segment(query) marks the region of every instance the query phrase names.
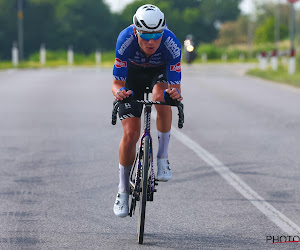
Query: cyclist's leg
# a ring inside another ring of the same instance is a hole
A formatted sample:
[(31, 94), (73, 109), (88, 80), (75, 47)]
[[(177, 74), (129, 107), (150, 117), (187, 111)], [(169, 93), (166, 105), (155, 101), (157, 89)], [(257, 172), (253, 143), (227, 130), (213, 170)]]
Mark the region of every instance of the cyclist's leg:
[(138, 140), (140, 132), (140, 118), (135, 117), (133, 118), (129, 118), (122, 121), (123, 131), (123, 135), (119, 147), (119, 181), (118, 192), (125, 192), (129, 193), (130, 189), (129, 179), (130, 173), (131, 168), (135, 158), (136, 148), (136, 144)]
[[(171, 180), (172, 174), (168, 159), (168, 147), (170, 138), (172, 117), (172, 111), (170, 106), (156, 105), (157, 115), (157, 120), (158, 138), (159, 142), (157, 156), (157, 178), (162, 181), (166, 181)], [(169, 87), (167, 83), (157, 83), (153, 89), (153, 100), (164, 102), (163, 94), (164, 96), (164, 90)]]
[[(135, 157), (135, 152), (136, 144), (139, 138), (141, 125), (140, 118), (142, 111), (142, 104), (132, 103), (121, 103), (119, 107), (119, 115), (123, 128), (123, 135), (119, 147), (119, 164), (125, 167), (131, 167), (134, 161)], [(133, 99), (138, 100), (143, 98), (143, 90), (141, 90), (139, 86), (140, 82), (140, 77), (144, 75), (139, 72), (139, 71), (133, 68), (129, 64), (128, 74), (125, 85), (125, 87), (133, 91), (134, 95), (133, 94)]]
[[(123, 135), (119, 147), (119, 181), (118, 192), (114, 206), (114, 212), (117, 216), (122, 217), (127, 217), (129, 210), (128, 203), (130, 187), (129, 180), (130, 170), (135, 158), (135, 154), (136, 144), (139, 138), (141, 125), (140, 118), (142, 111), (142, 105), (134, 103), (121, 103), (119, 107), (119, 115), (123, 129)], [(134, 97), (138, 99), (142, 96), (137, 88), (137, 82), (136, 77), (139, 76), (137, 72), (129, 70), (128, 75), (126, 82), (125, 87), (133, 91), (134, 93)]]
[[(163, 133), (169, 132), (171, 128), (172, 116), (172, 111), (170, 106), (160, 105), (155, 105), (155, 107), (157, 111), (157, 119), (156, 123), (158, 131), (162, 132)], [(156, 83), (154, 87), (152, 92), (153, 94), (153, 100), (155, 101), (159, 101), (164, 102), (164, 90), (168, 88), (168, 84), (166, 83), (160, 82), (162, 83)]]
[(133, 164), (135, 157), (136, 144), (140, 136), (141, 122), (139, 117), (131, 117), (133, 118), (129, 118), (122, 120), (123, 131), (123, 135), (119, 146), (119, 163), (125, 167), (131, 166)]
[(130, 172), (132, 165), (134, 161), (135, 155), (136, 144), (139, 138), (140, 132), (140, 118), (136, 117), (128, 118), (122, 120), (123, 131), (123, 135), (119, 147), (119, 180), (118, 191), (116, 199), (114, 206), (114, 212), (116, 216), (122, 217), (126, 217), (129, 212), (129, 203), (128, 205), (130, 187), (129, 180)]

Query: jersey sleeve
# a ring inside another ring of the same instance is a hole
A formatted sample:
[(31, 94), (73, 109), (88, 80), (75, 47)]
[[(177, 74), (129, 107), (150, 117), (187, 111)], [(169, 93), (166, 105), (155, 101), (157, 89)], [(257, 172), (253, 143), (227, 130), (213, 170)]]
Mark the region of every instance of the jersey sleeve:
[(181, 45), (179, 41), (175, 36), (174, 34), (170, 32), (170, 34), (164, 42), (164, 46), (165, 46), (168, 52), (167, 72), (167, 76), (168, 84), (180, 84), (181, 82)]
[(126, 81), (126, 79), (128, 72), (128, 62), (130, 47), (134, 39), (134, 37), (133, 33), (129, 31), (129, 27), (121, 32), (117, 40), (116, 47), (115, 61), (113, 71), (113, 78), (117, 80)]

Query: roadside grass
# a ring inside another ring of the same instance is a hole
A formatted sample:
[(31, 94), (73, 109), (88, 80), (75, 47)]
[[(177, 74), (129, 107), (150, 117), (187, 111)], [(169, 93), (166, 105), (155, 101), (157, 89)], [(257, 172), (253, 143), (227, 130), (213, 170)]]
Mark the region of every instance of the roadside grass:
[[(226, 60), (218, 59), (209, 59), (205, 61), (202, 60), (201, 57), (198, 56), (193, 63), (202, 64), (216, 64), (233, 63), (253, 63), (257, 62), (257, 59), (255, 58), (247, 59), (249, 58), (244, 59), (234, 58), (230, 58)], [(184, 59), (183, 61), (183, 64), (186, 63)]]
[(8, 69), (13, 67), (12, 62), (8, 61), (4, 61), (0, 62), (0, 70), (4, 69)]
[(246, 73), (249, 75), (255, 76), (257, 77), (268, 80), (274, 81), (280, 83), (287, 84), (296, 87), (300, 88), (300, 72), (296, 70), (295, 74), (291, 75), (288, 72), (288, 68), (285, 66), (279, 66), (277, 71), (275, 71), (270, 68), (266, 69), (268, 70), (263, 71), (257, 68), (251, 69)]

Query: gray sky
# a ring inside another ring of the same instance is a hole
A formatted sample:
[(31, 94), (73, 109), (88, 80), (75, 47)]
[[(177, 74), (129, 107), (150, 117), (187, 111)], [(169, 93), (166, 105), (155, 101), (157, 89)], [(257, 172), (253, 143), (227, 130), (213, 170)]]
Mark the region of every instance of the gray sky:
[[(279, 2), (287, 2), (287, 0), (243, 0), (240, 6), (241, 9), (243, 13), (247, 14), (253, 11), (254, 7), (254, 2), (257, 1), (257, 2), (268, 1), (275, 3)], [(113, 12), (116, 12), (122, 10), (126, 5), (127, 4), (133, 1), (134, 0), (104, 0), (110, 7)], [(300, 5), (300, 0), (296, 5), (297, 9)], [(151, 3), (151, 0), (147, 1), (150, 3)], [(146, 1), (145, 1), (146, 4), (148, 2)]]
[(104, 2), (106, 2), (110, 7), (113, 12), (115, 12), (120, 10), (124, 8), (128, 3), (133, 2), (133, 0), (104, 0)]

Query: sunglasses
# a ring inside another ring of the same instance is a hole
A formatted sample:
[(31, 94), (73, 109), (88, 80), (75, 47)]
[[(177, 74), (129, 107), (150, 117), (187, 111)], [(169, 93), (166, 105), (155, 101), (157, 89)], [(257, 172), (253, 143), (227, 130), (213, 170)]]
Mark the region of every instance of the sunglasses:
[(140, 33), (137, 29), (137, 32), (143, 40), (150, 41), (151, 39), (156, 40), (157, 40), (162, 37), (163, 33), (163, 31), (159, 33)]

